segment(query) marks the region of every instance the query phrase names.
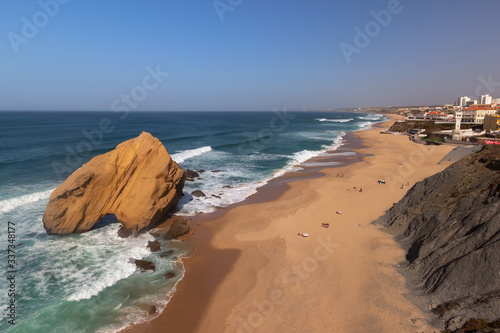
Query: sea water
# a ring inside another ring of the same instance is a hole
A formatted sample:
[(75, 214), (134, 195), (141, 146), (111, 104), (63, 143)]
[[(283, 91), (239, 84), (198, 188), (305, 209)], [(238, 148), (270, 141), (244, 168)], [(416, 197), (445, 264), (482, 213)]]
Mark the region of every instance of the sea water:
[[(143, 321), (153, 312), (159, 313), (165, 308), (184, 272), (181, 259), (189, 250), (186, 244), (176, 240), (164, 241), (160, 252), (153, 253), (145, 246), (155, 238), (149, 232), (133, 238), (123, 239), (117, 236), (119, 223), (111, 223), (83, 234), (66, 236), (48, 236), (43, 228), (42, 217), (51, 192), (72, 172), (95, 156), (114, 149), (119, 143), (138, 136), (144, 130), (161, 140), (172, 157), (182, 168), (200, 172), (200, 178), (185, 184), (185, 194), (178, 205), (176, 215), (193, 215), (242, 201), (271, 179), (312, 163), (309, 159), (340, 147), (344, 133), (365, 128), (383, 119), (382, 115), (333, 112), (277, 112), (147, 112), (125, 113), (99, 112), (0, 112), (0, 246), (3, 254), (0, 261), (7, 277), (8, 221), (14, 227), (15, 241), (16, 278), (15, 285), (16, 325), (8, 324), (8, 291), (10, 284), (5, 277), (0, 279), (1, 307), (0, 332), (114, 332), (130, 323)], [(152, 260), (156, 266), (155, 272), (139, 272), (130, 259)], [(203, 191), (207, 197), (193, 197), (190, 193), (195, 190)], [(164, 277), (169, 271), (176, 275), (171, 280)], [(167, 250), (170, 255), (161, 257)]]

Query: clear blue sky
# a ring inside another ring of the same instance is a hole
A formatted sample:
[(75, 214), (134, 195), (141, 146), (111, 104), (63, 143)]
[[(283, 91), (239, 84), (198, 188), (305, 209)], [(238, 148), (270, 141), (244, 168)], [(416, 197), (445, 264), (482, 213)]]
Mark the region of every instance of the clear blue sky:
[[(132, 106), (134, 110), (268, 110), (275, 108), (301, 109), (436, 104), (452, 102), (462, 95), (474, 96), (476, 91), (500, 97), (500, 44), (498, 20), (500, 5), (499, 0), (401, 0), (397, 13), (391, 14), (391, 22), (377, 31), (371, 11), (387, 10), (393, 0), (220, 0), (233, 10), (224, 12), (222, 21), (211, 0), (72, 0), (65, 4), (51, 17), (43, 13), (38, 1), (4, 0), (0, 5), (0, 110), (110, 110), (112, 102), (135, 89), (136, 96), (142, 97)], [(355, 27), (365, 30), (367, 23), (373, 29), (370, 43), (351, 55), (351, 62), (347, 63), (340, 46), (343, 42), (354, 47)], [(150, 89), (144, 99), (140, 94), (147, 67), (155, 68), (170, 74), (156, 88), (153, 80), (147, 80)], [(479, 76), (487, 80), (489, 76), (498, 84), (482, 89)], [(31, 24), (38, 22), (38, 32), (29, 31), (23, 17)], [(57, 0), (41, 0), (49, 4)]]

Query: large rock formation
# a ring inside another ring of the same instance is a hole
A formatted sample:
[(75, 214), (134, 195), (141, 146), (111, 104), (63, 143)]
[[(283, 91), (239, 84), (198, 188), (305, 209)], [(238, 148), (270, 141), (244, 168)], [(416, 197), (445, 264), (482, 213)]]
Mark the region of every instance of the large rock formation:
[(125, 229), (132, 231), (142, 231), (155, 226), (166, 218), (169, 211), (175, 208), (182, 193), (185, 178), (184, 171), (173, 161), (160, 141), (144, 131), (140, 136), (122, 143), (113, 150), (105, 154), (97, 156), (70, 175), (51, 195), (43, 220), (46, 231), (51, 234), (62, 234), (81, 233), (89, 230), (106, 215), (114, 214)]
[(470, 318), (479, 318), (491, 323), (488, 332), (497, 331), (492, 328), (500, 318), (500, 148), (490, 146), (455, 163), (443, 171), (418, 183), (377, 222), (385, 226), (407, 250), (406, 260), (402, 266), (401, 271), (415, 291), (414, 299), (424, 307), (431, 310), (443, 320), (446, 327), (452, 330), (462, 328)]

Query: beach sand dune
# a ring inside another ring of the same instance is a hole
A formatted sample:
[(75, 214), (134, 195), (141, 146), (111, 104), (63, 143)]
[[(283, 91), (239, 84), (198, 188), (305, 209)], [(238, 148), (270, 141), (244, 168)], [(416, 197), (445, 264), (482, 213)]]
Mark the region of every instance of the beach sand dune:
[[(179, 284), (179, 289), (163, 315), (149, 323), (135, 327), (137, 331), (148, 332), (374, 332), (439, 332), (427, 324), (426, 316), (405, 297), (405, 280), (395, 271), (395, 265), (404, 259), (404, 252), (389, 234), (370, 224), (401, 198), (413, 184), (444, 169), (450, 162), (437, 163), (453, 148), (449, 146), (425, 146), (410, 142), (406, 136), (382, 135), (378, 128), (356, 133), (365, 145), (358, 152), (366, 155), (362, 161), (342, 167), (323, 170), (323, 177), (290, 182), (286, 191), (277, 198), (267, 202), (238, 205), (216, 219), (195, 228), (195, 237), (206, 237), (202, 230), (207, 225), (212, 235), (209, 245), (201, 246), (186, 267), (186, 278)], [(200, 262), (204, 262), (205, 269), (218, 261), (216, 255), (207, 255), (212, 251), (229, 254), (232, 259), (222, 264), (224, 255), (220, 257), (219, 268), (225, 272), (210, 287), (202, 288), (204, 282)], [(196, 301), (196, 292), (203, 289), (206, 300)], [(189, 303), (195, 303), (194, 314), (187, 314)], [(385, 122), (382, 127), (389, 127), (391, 122)], [(328, 228), (322, 227), (322, 223), (330, 223)], [(300, 233), (308, 233), (309, 237), (301, 237)]]

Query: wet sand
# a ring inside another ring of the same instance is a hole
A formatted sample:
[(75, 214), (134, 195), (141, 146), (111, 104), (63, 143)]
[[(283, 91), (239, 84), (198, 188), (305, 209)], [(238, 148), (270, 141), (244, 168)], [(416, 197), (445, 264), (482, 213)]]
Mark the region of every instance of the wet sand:
[[(448, 146), (424, 146), (410, 142), (406, 136), (380, 134), (380, 128), (357, 132), (348, 142), (350, 146), (339, 149), (335, 153), (347, 153), (353, 148), (357, 154), (330, 156), (314, 159), (315, 163), (341, 163), (336, 167), (319, 170), (319, 166), (306, 168), (304, 172), (291, 173), (273, 181), (243, 203), (194, 218), (191, 222), (198, 247), (195, 254), (185, 261), (186, 274), (164, 313), (152, 321), (128, 328), (127, 332), (364, 332), (434, 332), (426, 323), (424, 314), (403, 295), (407, 292), (404, 280), (393, 267), (404, 258), (404, 253), (390, 236), (371, 223), (401, 198), (414, 183), (444, 169), (449, 162), (437, 163), (453, 148)], [(381, 127), (389, 127), (392, 122), (384, 122)], [(379, 185), (377, 180), (386, 180), (386, 185)], [(322, 227), (322, 223), (329, 223), (329, 228)], [(308, 238), (297, 235), (307, 232)]]

